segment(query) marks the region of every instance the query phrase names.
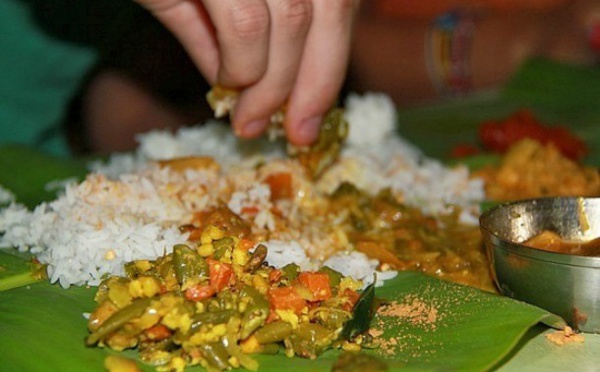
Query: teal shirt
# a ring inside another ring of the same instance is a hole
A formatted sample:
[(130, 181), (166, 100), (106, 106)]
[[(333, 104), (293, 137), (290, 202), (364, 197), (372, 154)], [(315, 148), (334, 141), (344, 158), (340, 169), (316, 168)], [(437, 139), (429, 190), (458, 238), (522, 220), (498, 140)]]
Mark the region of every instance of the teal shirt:
[(58, 155), (69, 154), (64, 136), (60, 132), (60, 123), (70, 98), (78, 87), (85, 73), (95, 60), (95, 51), (91, 47), (62, 40), (48, 34), (35, 21), (31, 3), (18, 0), (1, 0), (0, 5), (0, 71), (2, 71), (0, 81), (0, 144), (17, 143), (37, 146), (50, 153)]
[(140, 8), (130, 0), (0, 0), (0, 144), (22, 144), (34, 146), (54, 155), (68, 155), (69, 151), (61, 125), (70, 100), (82, 83), (85, 76), (97, 59), (99, 47), (125, 23), (128, 15)]

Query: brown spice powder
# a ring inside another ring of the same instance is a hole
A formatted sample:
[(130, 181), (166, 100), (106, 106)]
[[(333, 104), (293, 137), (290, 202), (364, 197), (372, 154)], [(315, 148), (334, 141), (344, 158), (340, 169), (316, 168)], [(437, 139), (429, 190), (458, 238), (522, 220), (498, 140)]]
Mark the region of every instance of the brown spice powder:
[(412, 334), (397, 334), (389, 332), (390, 327), (395, 327), (401, 324), (408, 324), (412, 326), (417, 327), (427, 332), (436, 330), (436, 323), (442, 318), (437, 306), (428, 301), (415, 295), (408, 295), (401, 302), (395, 301), (384, 304), (377, 311), (378, 316), (374, 322), (369, 332), (377, 341), (379, 345), (377, 349), (380, 356), (396, 356), (400, 353), (408, 353), (407, 355), (412, 358), (424, 358), (432, 354), (435, 349), (422, 348), (422, 341), (419, 336)]
[(406, 320), (413, 325), (435, 330), (438, 317), (438, 311), (436, 307), (416, 297), (407, 297), (404, 302), (400, 303), (395, 301), (385, 305), (379, 309), (378, 314), (384, 316), (393, 317)]
[(579, 333), (575, 333), (571, 327), (567, 326), (562, 330), (560, 330), (547, 334), (546, 335), (547, 340), (555, 344), (560, 346), (571, 343), (584, 343), (584, 336)]

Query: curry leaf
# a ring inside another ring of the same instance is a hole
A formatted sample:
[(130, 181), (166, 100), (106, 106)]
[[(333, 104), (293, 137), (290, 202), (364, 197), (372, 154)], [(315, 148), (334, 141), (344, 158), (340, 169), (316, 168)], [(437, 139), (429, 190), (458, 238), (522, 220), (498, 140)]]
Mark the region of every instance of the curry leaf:
[(373, 315), (373, 309), (375, 297), (375, 281), (364, 289), (353, 310), (353, 318), (346, 323), (341, 331), (340, 336), (343, 339), (351, 339), (360, 334), (366, 332), (369, 328)]

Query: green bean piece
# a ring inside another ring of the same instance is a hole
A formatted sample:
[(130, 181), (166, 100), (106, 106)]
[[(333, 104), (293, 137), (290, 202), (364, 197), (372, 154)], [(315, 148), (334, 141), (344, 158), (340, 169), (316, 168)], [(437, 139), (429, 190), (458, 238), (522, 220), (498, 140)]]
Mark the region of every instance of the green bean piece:
[(295, 329), (287, 340), (291, 346), (295, 354), (308, 358), (315, 358), (327, 349), (332, 344), (334, 336), (334, 332), (321, 325), (313, 323), (300, 323), (297, 329)]
[(193, 316), (190, 328), (189, 334), (196, 332), (202, 325), (209, 324), (213, 324), (213, 325), (226, 323), (234, 314), (234, 310), (222, 310), (218, 311), (214, 311), (199, 313)]
[(316, 317), (322, 325), (328, 328), (333, 329), (337, 329), (344, 326), (344, 324), (352, 318), (352, 313), (338, 308), (330, 307), (323, 306), (313, 310)]
[(317, 271), (324, 273), (326, 273), (329, 277), (329, 281), (331, 288), (337, 288), (339, 285), (343, 276), (342, 275), (341, 273), (327, 266), (323, 266)]
[(255, 271), (262, 265), (267, 256), (268, 251), (266, 246), (260, 243), (252, 253), (250, 257), (248, 262), (245, 267), (246, 271), (253, 273)]
[(300, 271), (300, 267), (294, 263), (290, 263), (281, 268), (282, 273), (282, 277), (287, 278), (285, 279), (291, 280), (296, 279)]
[(153, 275), (163, 283), (174, 282), (178, 283), (174, 265), (173, 262), (173, 254), (169, 254), (161, 256), (154, 261), (154, 265), (151, 271)]
[(268, 344), (261, 344), (258, 348), (254, 353), (257, 354), (271, 355), (275, 355), (279, 353), (280, 348), (281, 348), (279, 344), (275, 343), (272, 343)]
[(209, 311), (217, 311), (236, 308), (238, 300), (238, 296), (227, 288), (217, 293), (216, 297), (211, 298), (208, 303), (208, 307)]
[(113, 314), (97, 329), (97, 331), (89, 335), (86, 340), (86, 345), (91, 346), (95, 344), (108, 335), (118, 329), (131, 320), (142, 315), (152, 302), (153, 298), (140, 298), (133, 301), (132, 303)]
[(257, 329), (263, 325), (270, 311), (270, 306), (268, 300), (254, 288), (249, 286), (244, 286), (240, 293), (241, 298), (248, 297), (250, 300), (248, 305), (242, 315), (242, 322), (240, 334), (240, 339), (244, 339), (254, 332)]
[(230, 257), (235, 245), (233, 238), (229, 237), (225, 237), (218, 240), (213, 241), (212, 244), (214, 248), (214, 258), (218, 260), (224, 257)]
[(184, 286), (189, 280), (197, 280), (200, 278), (208, 278), (209, 272), (209, 267), (205, 260), (194, 250), (183, 244), (176, 244), (173, 249), (173, 264), (175, 271), (176, 278), (180, 285)]
[(280, 321), (276, 321), (271, 323), (266, 324), (262, 327), (256, 330), (253, 335), (256, 339), (261, 345), (269, 344), (279, 342), (290, 336), (293, 330), (292, 324), (286, 322)]
[(151, 269), (147, 269), (148, 266), (153, 267), (154, 263), (148, 260), (137, 260), (135, 261), (128, 262), (124, 264), (125, 272), (128, 277), (133, 279), (145, 274), (145, 273)]
[(115, 277), (108, 279), (107, 284), (108, 291), (107, 292), (107, 297), (119, 308), (123, 308), (130, 304), (133, 298), (129, 291), (130, 280), (123, 278), (118, 277)]
[(208, 344), (200, 345), (199, 349), (202, 355), (208, 363), (210, 365), (215, 368), (222, 371), (231, 367), (228, 361), (229, 355), (225, 347), (219, 342), (214, 342)]
[(311, 177), (315, 179), (319, 177), (327, 167), (334, 163), (340, 152), (344, 141), (348, 133), (348, 123), (344, 117), (344, 111), (341, 109), (333, 109), (326, 115), (321, 124), (319, 134), (316, 142), (309, 147), (307, 151), (303, 150), (298, 151), (297, 156), (300, 162), (306, 169)]
[(254, 371), (258, 370), (258, 362), (244, 353), (241, 349), (238, 343), (239, 341), (239, 331), (241, 324), (241, 319), (237, 317), (231, 317), (227, 324), (226, 334), (223, 337), (222, 342), (226, 349), (229, 354), (233, 357), (237, 358), (241, 366), (249, 370)]

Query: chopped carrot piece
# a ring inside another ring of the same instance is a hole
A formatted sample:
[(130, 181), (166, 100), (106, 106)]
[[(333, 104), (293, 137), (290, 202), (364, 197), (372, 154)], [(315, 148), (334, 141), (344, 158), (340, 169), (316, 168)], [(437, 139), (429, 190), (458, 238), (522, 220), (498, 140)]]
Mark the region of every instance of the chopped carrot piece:
[(352, 311), (354, 307), (354, 306), (360, 297), (359, 293), (355, 291), (348, 288), (346, 288), (342, 295), (347, 300), (343, 303), (342, 308), (347, 311)]
[(154, 341), (158, 341), (166, 339), (170, 337), (172, 332), (165, 325), (159, 324), (157, 324), (149, 328), (144, 332), (148, 339)]
[(242, 207), (241, 212), (241, 214), (251, 215), (255, 215), (259, 213), (259, 208), (255, 206), (245, 206), (247, 207)]
[(211, 297), (217, 292), (215, 288), (211, 285), (200, 285), (200, 284), (187, 289), (184, 294), (185, 298), (190, 301), (197, 302)]
[(282, 271), (278, 269), (273, 269), (275, 270), (270, 271), (268, 277), (270, 283), (274, 283), (278, 282), (281, 278), (282, 275)]
[(239, 244), (238, 242), (238, 247), (241, 249), (248, 251), (256, 245), (257, 244), (253, 241), (249, 239), (240, 239)]
[(293, 193), (292, 186), (292, 175), (287, 172), (279, 172), (268, 175), (265, 179), (264, 182), (269, 185), (271, 193), (271, 200), (287, 199), (291, 199)]
[(306, 307), (306, 301), (302, 298), (294, 287), (275, 287), (269, 289), (268, 294), (269, 301), (273, 309), (278, 310), (292, 310), (295, 314), (300, 314), (303, 308)]
[(303, 272), (298, 275), (298, 280), (300, 284), (309, 290), (312, 295), (312, 301), (323, 301), (328, 299), (331, 297), (332, 293), (330, 285), (329, 275), (325, 273), (317, 272)]
[(231, 265), (214, 259), (206, 259), (209, 266), (209, 280), (210, 284), (217, 292), (220, 291), (228, 285), (233, 276), (233, 270)]

